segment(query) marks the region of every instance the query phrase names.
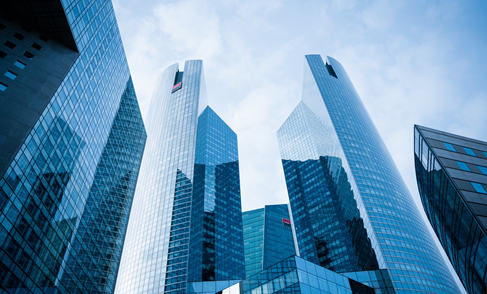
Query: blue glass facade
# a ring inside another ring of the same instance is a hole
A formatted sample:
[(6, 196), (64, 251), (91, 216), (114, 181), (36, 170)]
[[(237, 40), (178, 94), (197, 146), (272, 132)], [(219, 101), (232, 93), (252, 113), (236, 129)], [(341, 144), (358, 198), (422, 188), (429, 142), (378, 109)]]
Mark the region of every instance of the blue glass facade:
[[(49, 97), (34, 79), (35, 72), (21, 72), (16, 80), (25, 84), (25, 92), (35, 90), (48, 101), (39, 111), (39, 117), (33, 116), (35, 120), (0, 179), (0, 288), (7, 293), (113, 293), (132, 201), (146, 139), (146, 135), (131, 79), (111, 1), (53, 1), (52, 6), (41, 6), (46, 10), (60, 7), (55, 13), (62, 15), (58, 22), (48, 18), (57, 16), (41, 10), (39, 16), (46, 12), (49, 25), (67, 22), (65, 27), (39, 29), (55, 39), (48, 38), (35, 29), (23, 40), (30, 42), (34, 36), (41, 45), (28, 49), (36, 54), (24, 54), (25, 70), (44, 64), (46, 72), (66, 71), (62, 77)], [(11, 84), (1, 98), (11, 99), (13, 93), (22, 92), (22, 84)], [(68, 54), (73, 59), (72, 65), (58, 58)], [(68, 29), (68, 39), (62, 39), (62, 29)], [(25, 7), (41, 9), (33, 3), (24, 3)], [(19, 27), (18, 23), (8, 22), (8, 26)], [(16, 51), (9, 52), (10, 56), (16, 56)], [(55, 68), (58, 61), (60, 69)]]
[[(419, 191), (425, 212), (445, 251), (464, 286), (468, 293), (487, 293), (487, 235), (485, 227), (487, 223), (487, 203), (485, 199), (485, 187), (487, 187), (487, 176), (482, 172), (482, 168), (487, 168), (487, 143), (420, 126), (415, 126), (415, 167)], [(479, 189), (479, 185), (483, 190)]]
[(147, 128), (148, 136), (147, 145), (141, 169), (141, 179), (138, 185), (120, 271), (115, 293), (185, 293), (187, 281), (213, 281), (223, 279), (241, 279), (245, 277), (237, 143), (237, 136), (207, 104), (202, 60), (185, 61), (184, 72), (178, 70), (178, 65), (174, 64), (163, 71), (157, 81), (150, 107)]
[(397, 293), (458, 293), (457, 288), (424, 223), (389, 153), (345, 71), (339, 62), (329, 57), (324, 60), (318, 55), (307, 55), (305, 59), (304, 82), (302, 100), (277, 133), (297, 237), (300, 256), (310, 261), (338, 272), (363, 271), (387, 269)]
[[(336, 272), (347, 272), (379, 269), (376, 253), (372, 246), (358, 208), (351, 185), (350, 178), (343, 165), (339, 152), (335, 149), (327, 150), (330, 139), (327, 146), (319, 146), (314, 150), (308, 150), (310, 157), (306, 160), (297, 160), (283, 159), (283, 163), (290, 200), (293, 213), (300, 256)], [(325, 136), (332, 136), (330, 130), (323, 125), (316, 116), (302, 101), (281, 128), (279, 132), (286, 132), (286, 136), (300, 136), (298, 140), (292, 140), (290, 152), (302, 152), (307, 149), (293, 149), (300, 146), (312, 147), (317, 142), (327, 140)], [(302, 158), (303, 154), (297, 154), (298, 158)]]
[(265, 208), (248, 211), (242, 213), (243, 225), (245, 260), (245, 269), (247, 277), (256, 273), (264, 269), (263, 265), (264, 245), (264, 228)]
[(79, 224), (72, 242), (70, 251), (66, 262), (68, 266), (61, 279), (70, 293), (76, 293), (79, 284), (83, 284), (83, 290), (98, 293), (113, 293), (120, 262), (123, 244), (127, 229), (129, 216), (138, 176), (138, 172), (141, 162), (146, 140), (146, 133), (131, 79), (130, 79), (125, 90), (108, 139), (97, 167), (93, 183)]
[(350, 294), (383, 294), (394, 293), (388, 272), (384, 270), (348, 273), (342, 275), (326, 269), (299, 257), (295, 256), (291, 256), (242, 281), (203, 282), (191, 283), (189, 285), (187, 293), (192, 293), (207, 294), (211, 293), (234, 294), (241, 294), (245, 293), (254, 294), (274, 293), (285, 294), (294, 294), (298, 293), (307, 294), (333, 294), (337, 293)]
[(207, 107), (198, 118), (192, 203), (191, 222), (190, 250), (188, 267), (189, 271), (188, 281), (201, 281), (234, 280), (244, 278), (244, 256), (239, 173), (237, 136), (211, 108)]
[(284, 204), (280, 205), (267, 205), (263, 208), (242, 213), (244, 236), (245, 258), (246, 277), (252, 275), (288, 257), (296, 254), (291, 221), (289, 214), (288, 205)]

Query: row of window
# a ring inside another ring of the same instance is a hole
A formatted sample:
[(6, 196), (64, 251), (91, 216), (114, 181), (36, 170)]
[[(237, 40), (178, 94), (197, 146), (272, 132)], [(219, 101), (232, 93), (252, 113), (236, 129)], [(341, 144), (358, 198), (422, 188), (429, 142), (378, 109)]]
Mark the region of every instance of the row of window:
[[(7, 70), (4, 75), (9, 78), (13, 80), (19, 75), (9, 70)], [(13, 64), (16, 66), (21, 69), (24, 69), (26, 66), (26, 64), (18, 60)], [(8, 86), (0, 82), (0, 91), (4, 91), (6, 90)]]
[[(477, 193), (487, 194), (487, 192), (483, 186), (482, 184), (474, 182), (470, 182)], [(461, 170), (471, 172), (471, 170), (465, 162), (456, 161), (457, 164)], [(451, 144), (450, 143), (442, 142), (446, 149), (453, 152), (458, 152), (455, 147)], [(465, 147), (461, 147), (468, 155), (477, 157), (477, 155), (471, 148)], [(477, 164), (477, 168), (479, 169), (482, 174), (487, 175), (487, 168), (483, 166), (478, 166)], [(487, 157), (487, 152), (483, 151), (479, 151), (486, 157)]]
[(479, 183), (471, 182), (471, 183), (475, 190), (479, 193), (487, 194), (487, 192), (483, 186)]
[[(447, 150), (455, 152), (458, 152), (452, 144), (443, 142), (443, 144)], [(468, 155), (477, 157), (477, 156), (474, 151), (470, 148), (464, 147), (462, 147), (463, 149)], [(484, 155), (486, 158), (487, 156), (487, 152), (481, 151)]]
[[(466, 163), (458, 161), (456, 161), (457, 164), (461, 170), (471, 172), (471, 170)], [(481, 171), (482, 174), (487, 175), (487, 168), (483, 166), (478, 166), (477, 164), (477, 168)]]
[[(475, 190), (479, 193), (487, 194), (487, 192), (483, 186), (479, 183), (471, 182), (471, 183)], [(457, 164), (461, 170), (471, 172), (471, 170), (466, 163), (458, 161), (456, 161)], [(480, 170), (482, 174), (487, 175), (487, 168), (482, 166), (477, 166), (479, 170)]]
[[(19, 75), (11, 71), (7, 70), (7, 71), (4, 75), (9, 78), (13, 80)], [(14, 49), (17, 45), (9, 41), (7, 41), (3, 44), (10, 49)], [(18, 60), (13, 64), (21, 69), (25, 68), (26, 64)], [(35, 55), (28, 51), (25, 51), (22, 55), (31, 60)], [(21, 41), (26, 37), (21, 34), (17, 32), (12, 36)], [(43, 47), (35, 42), (30, 46), (35, 49), (39, 50)], [(9, 86), (0, 82), (0, 91), (5, 91)], [(46, 42), (50, 39), (42, 35), (38, 38), (45, 42)], [(8, 54), (0, 50), (0, 58), (5, 58)], [(26, 27), (22, 27), (25, 31), (29, 32), (33, 29)], [(0, 23), (0, 30), (2, 30), (6, 27), (4, 24)]]

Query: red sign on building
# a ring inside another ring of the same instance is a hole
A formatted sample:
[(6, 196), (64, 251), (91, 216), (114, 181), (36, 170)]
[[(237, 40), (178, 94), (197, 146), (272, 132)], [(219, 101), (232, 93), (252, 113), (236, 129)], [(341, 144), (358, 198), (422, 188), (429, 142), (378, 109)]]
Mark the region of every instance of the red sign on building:
[(173, 93), (178, 90), (182, 88), (182, 82), (179, 82), (179, 83), (173, 86), (172, 89), (172, 93)]
[(291, 227), (291, 221), (287, 219), (283, 218), (282, 217), (282, 222), (284, 226)]

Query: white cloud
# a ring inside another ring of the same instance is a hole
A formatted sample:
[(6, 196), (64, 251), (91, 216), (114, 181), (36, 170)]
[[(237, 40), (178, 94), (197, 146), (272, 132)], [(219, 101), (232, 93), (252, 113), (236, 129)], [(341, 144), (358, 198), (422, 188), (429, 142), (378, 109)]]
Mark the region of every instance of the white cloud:
[[(487, 98), (485, 88), (472, 82), (477, 74), (487, 74), (479, 60), (487, 61), (481, 54), (487, 46), (481, 30), (476, 30), (469, 21), (485, 24), (484, 20), (467, 17), (474, 14), (461, 1), (445, 1), (438, 3), (415, 1), (327, 1), (311, 0), (298, 2), (249, 0), (239, 2), (228, 0), (139, 1), (115, 0), (114, 3), (138, 97), (145, 115), (156, 77), (166, 67), (175, 62), (183, 63), (187, 59), (204, 59), (209, 104), (238, 133), (241, 171), (242, 198), (244, 210), (287, 200), (287, 196), (275, 133), (300, 99), (304, 54), (316, 53), (333, 56), (343, 64), (391, 153), (411, 192), (419, 204), (413, 164), (413, 127), (415, 123), (480, 139), (487, 139), (485, 133)], [(474, 56), (464, 54), (465, 48), (480, 48)]]
[(453, 103), (451, 105), (454, 109), (452, 114), (453, 120), (451, 120), (451, 124), (448, 129), (449, 132), (476, 139), (487, 141), (487, 135), (485, 131), (487, 124), (487, 118), (486, 114), (487, 106), (487, 92), (483, 92), (478, 95), (470, 99), (467, 97), (460, 97)]
[(156, 35), (151, 35), (152, 40), (162, 36), (159, 40), (161, 47), (160, 49), (164, 49), (184, 53), (190, 52), (201, 59), (208, 59), (221, 52), (221, 36), (219, 30), (219, 17), (208, 1), (192, 0), (158, 5), (154, 11), (154, 17), (146, 22), (156, 26)]

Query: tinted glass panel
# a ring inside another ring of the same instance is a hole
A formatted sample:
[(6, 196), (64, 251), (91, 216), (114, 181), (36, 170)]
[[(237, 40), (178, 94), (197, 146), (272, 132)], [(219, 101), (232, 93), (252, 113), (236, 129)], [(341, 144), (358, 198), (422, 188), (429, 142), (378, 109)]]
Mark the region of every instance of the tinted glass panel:
[(7, 41), (3, 44), (6, 46), (12, 49), (13, 49), (17, 46), (16, 45), (9, 41)]
[(27, 51), (25, 51), (23, 55), (28, 58), (31, 59), (35, 56), (35, 55)]
[(476, 156), (476, 155), (472, 149), (465, 147), (463, 147), (463, 148), (467, 154), (471, 155), (472, 156)]
[(17, 61), (13, 64), (16, 66), (20, 68), (21, 69), (25, 68), (26, 64), (23, 63), (19, 61)]
[(16, 33), (15, 32), (14, 37), (20, 40), (23, 40), (25, 37), (22, 35), (18, 33)]
[(472, 182), (471, 183), (474, 188), (478, 193), (482, 193), (487, 194), (486, 190), (484, 188), (481, 184)]
[(7, 71), (4, 75), (13, 80), (17, 77), (17, 74), (14, 73), (10, 71)]
[(456, 162), (460, 168), (461, 169), (465, 171), (471, 171), (469, 167), (468, 167), (466, 163), (457, 161)]
[(43, 47), (42, 46), (36, 43), (33, 43), (31, 46), (36, 49), (39, 50)]
[(456, 152), (456, 150), (453, 145), (452, 145), (448, 143), (443, 142), (443, 143), (446, 148), (447, 149), (451, 151), (452, 151)]
[(487, 168), (482, 166), (477, 166), (481, 172), (482, 173), (486, 175), (487, 175)]

